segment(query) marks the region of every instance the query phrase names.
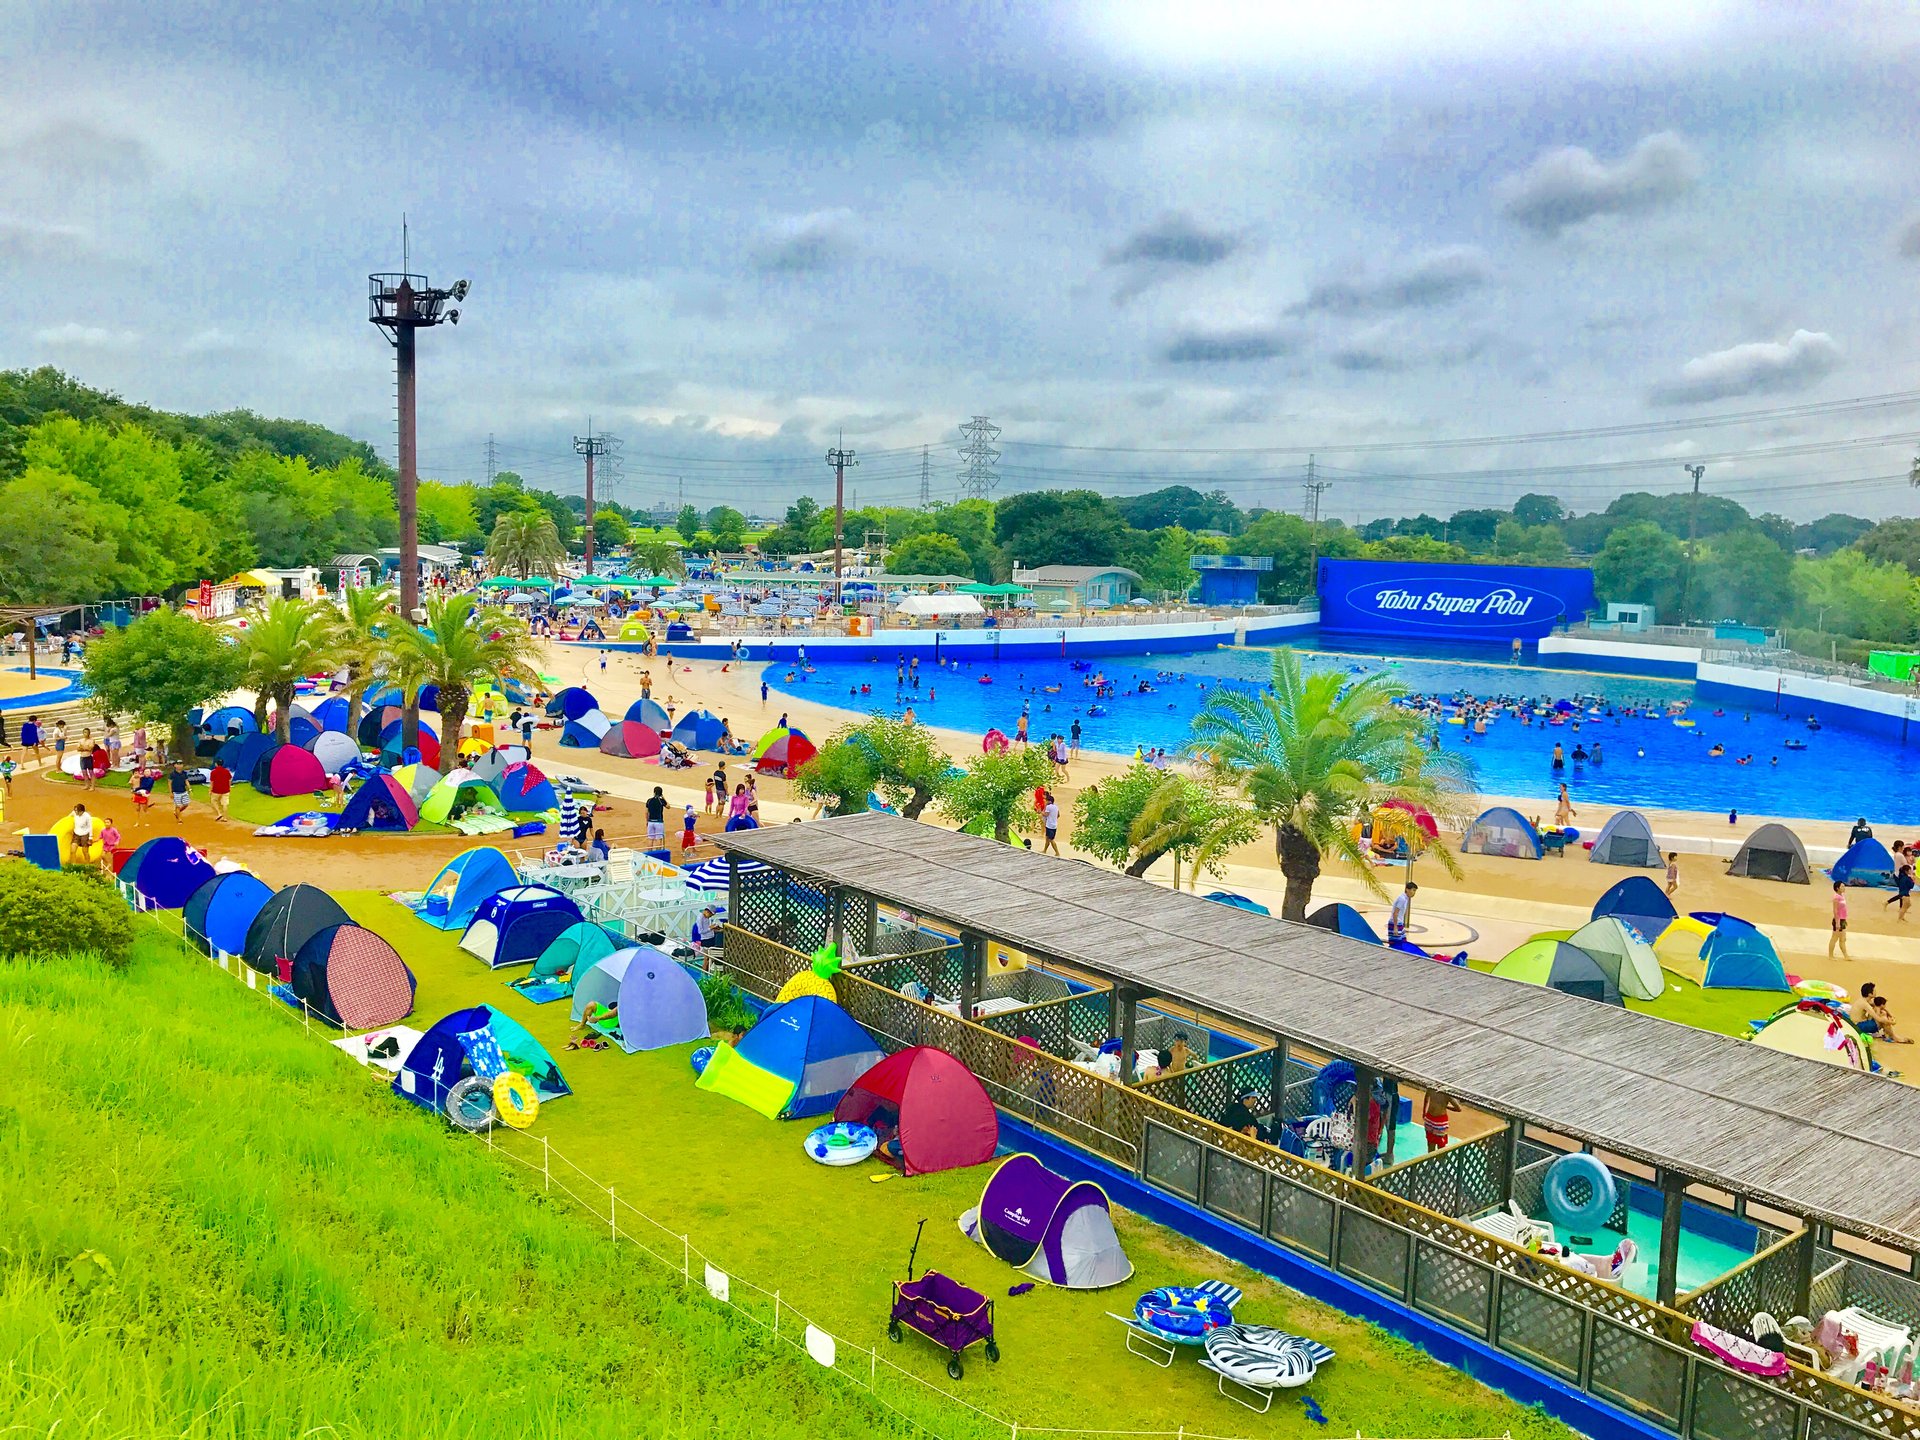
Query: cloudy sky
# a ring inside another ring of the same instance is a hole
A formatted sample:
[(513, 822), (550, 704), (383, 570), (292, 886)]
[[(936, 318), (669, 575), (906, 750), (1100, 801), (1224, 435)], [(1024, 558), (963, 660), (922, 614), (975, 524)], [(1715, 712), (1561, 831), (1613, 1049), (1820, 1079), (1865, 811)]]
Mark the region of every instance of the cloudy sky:
[(558, 489), (579, 483), (568, 437), (592, 424), (624, 439), (622, 501), (670, 496), (763, 510), (823, 480), (822, 451), (844, 432), (862, 502), (913, 502), (927, 445), (934, 496), (953, 496), (958, 423), (980, 412), (1002, 427), (1001, 488), (1085, 482), (1120, 493), (1186, 476), (1250, 504), (1296, 507), (1307, 453), (1332, 482), (1325, 509), (1349, 516), (1450, 509), (1539, 488), (1591, 509), (1625, 488), (1679, 488), (1685, 459), (1705, 460), (1708, 488), (1790, 514), (1911, 510), (1904, 476), (1920, 433), (1920, 11), (1910, 6), (1674, 0), (1479, 0), (1469, 8), (1396, 0), (987, 5), (872, 3), (510, 7), (278, 3), (0, 3), (0, 368), (48, 363), (155, 405), (302, 415), (392, 448), (390, 351), (365, 318), (366, 272), (398, 266), (401, 213), (411, 216), (414, 269), (474, 283), (460, 323), (423, 339), (422, 470), (452, 480), (481, 474), (490, 433), (502, 464)]

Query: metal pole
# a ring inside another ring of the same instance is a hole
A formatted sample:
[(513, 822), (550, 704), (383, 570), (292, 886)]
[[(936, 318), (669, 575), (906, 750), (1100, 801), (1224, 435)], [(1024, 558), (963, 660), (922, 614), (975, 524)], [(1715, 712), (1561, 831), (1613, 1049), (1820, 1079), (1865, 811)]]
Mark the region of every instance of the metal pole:
[[(413, 291), (403, 282), (398, 294), (399, 322), (395, 327), (398, 421), (396, 500), (399, 529), (400, 608), (403, 624), (412, 625), (419, 605), (419, 577), (417, 499), (417, 398), (416, 331), (413, 322)], [(417, 694), (406, 695), (402, 723), (402, 749), (419, 745), (419, 708)], [(457, 751), (459, 736), (448, 737), (448, 742)]]
[(593, 573), (594, 553), (594, 501), (595, 449), (589, 448), (586, 453), (584, 524), (584, 558), (586, 574), (590, 579)]

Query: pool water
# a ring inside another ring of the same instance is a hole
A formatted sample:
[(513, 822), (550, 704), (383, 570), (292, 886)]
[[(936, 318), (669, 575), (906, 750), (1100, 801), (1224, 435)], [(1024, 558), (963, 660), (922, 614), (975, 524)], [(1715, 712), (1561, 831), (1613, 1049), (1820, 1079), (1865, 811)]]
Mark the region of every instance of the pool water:
[[(1492, 721), (1483, 737), (1450, 723), (1436, 726), (1442, 748), (1470, 757), (1479, 793), (1537, 799), (1545, 812), (1563, 779), (1577, 808), (1583, 800), (1614, 806), (1852, 820), (1863, 806), (1879, 824), (1920, 824), (1920, 749), (1835, 724), (1810, 732), (1805, 710), (1786, 702), (1791, 715), (1698, 704), (1692, 683), (1429, 657), (1396, 658), (1334, 651), (1301, 650), (1307, 668), (1386, 676), (1411, 692), (1444, 696), (1597, 697), (1600, 709), (1690, 702), (1690, 729), (1663, 718), (1573, 717), (1565, 726), (1524, 725), (1512, 716)], [(1035, 741), (1081, 724), (1083, 749), (1131, 755), (1138, 749), (1179, 750), (1208, 691), (1220, 685), (1256, 688), (1270, 673), (1270, 651), (1223, 650), (1193, 654), (1103, 657), (1090, 663), (1116, 685), (1113, 698), (1097, 702), (1065, 659), (958, 660), (939, 668), (921, 665), (919, 690), (897, 688), (891, 658), (815, 659), (811, 675), (787, 663), (766, 667), (767, 684), (783, 693), (860, 712), (899, 715), (910, 707), (924, 723), (980, 735), (993, 726), (1011, 735), (1024, 708)], [(1570, 755), (1576, 744), (1601, 751), (1602, 760), (1551, 770), (1555, 742)], [(1709, 758), (1716, 742), (1726, 755)]]

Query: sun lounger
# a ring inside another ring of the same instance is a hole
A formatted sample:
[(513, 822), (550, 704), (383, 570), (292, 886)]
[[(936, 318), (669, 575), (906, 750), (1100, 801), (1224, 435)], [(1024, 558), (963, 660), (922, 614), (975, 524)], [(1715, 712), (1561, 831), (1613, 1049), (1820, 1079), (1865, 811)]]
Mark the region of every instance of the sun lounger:
[(1552, 1242), (1558, 1238), (1551, 1222), (1534, 1219), (1523, 1212), (1511, 1201), (1509, 1206), (1506, 1210), (1498, 1210), (1468, 1222), (1472, 1227), (1522, 1249), (1530, 1249), (1534, 1241)]

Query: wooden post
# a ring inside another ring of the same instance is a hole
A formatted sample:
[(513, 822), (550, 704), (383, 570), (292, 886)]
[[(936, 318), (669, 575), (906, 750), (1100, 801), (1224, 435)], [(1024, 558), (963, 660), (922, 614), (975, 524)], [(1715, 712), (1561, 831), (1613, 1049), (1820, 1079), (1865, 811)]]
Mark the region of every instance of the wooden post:
[(1803, 1235), (1796, 1253), (1795, 1288), (1795, 1314), (1811, 1315), (1811, 1290), (1817, 1267), (1817, 1254), (1820, 1230), (1813, 1221), (1802, 1220)]
[(1658, 1261), (1656, 1299), (1659, 1304), (1670, 1307), (1674, 1304), (1677, 1293), (1677, 1272), (1679, 1257), (1685, 1185), (1684, 1177), (1663, 1168), (1659, 1176), (1663, 1197), (1663, 1214)]
[(1356, 1085), (1353, 1101), (1353, 1118), (1354, 1138), (1352, 1154), (1352, 1174), (1357, 1178), (1365, 1178), (1373, 1158), (1370, 1121), (1374, 1087), (1376, 1076), (1374, 1071), (1357, 1063), (1354, 1067)]
[(1285, 1122), (1285, 1097), (1289, 1051), (1289, 1044), (1285, 1036), (1275, 1036), (1274, 1047), (1269, 1056), (1269, 1084), (1273, 1118), (1271, 1132), (1276, 1138)]
[(842, 906), (844, 902), (844, 892), (840, 886), (828, 886), (826, 894), (828, 913), (828, 941), (834, 946), (836, 953), (844, 953), (844, 929), (842, 913)]
[(1511, 1202), (1514, 1198), (1514, 1180), (1519, 1164), (1518, 1155), (1520, 1146), (1524, 1139), (1525, 1122), (1518, 1119), (1508, 1119), (1501, 1189), (1503, 1202)]
[(737, 854), (730, 850), (726, 852), (728, 879), (728, 896), (726, 924), (744, 929), (745, 925), (742, 909), (742, 890), (740, 865)]
[(1121, 1041), (1120, 1076), (1122, 1085), (1135, 1084), (1135, 1066), (1138, 992), (1131, 985), (1116, 985), (1111, 993), (1111, 1003), (1118, 1007), (1119, 1013), (1116, 1029)]

